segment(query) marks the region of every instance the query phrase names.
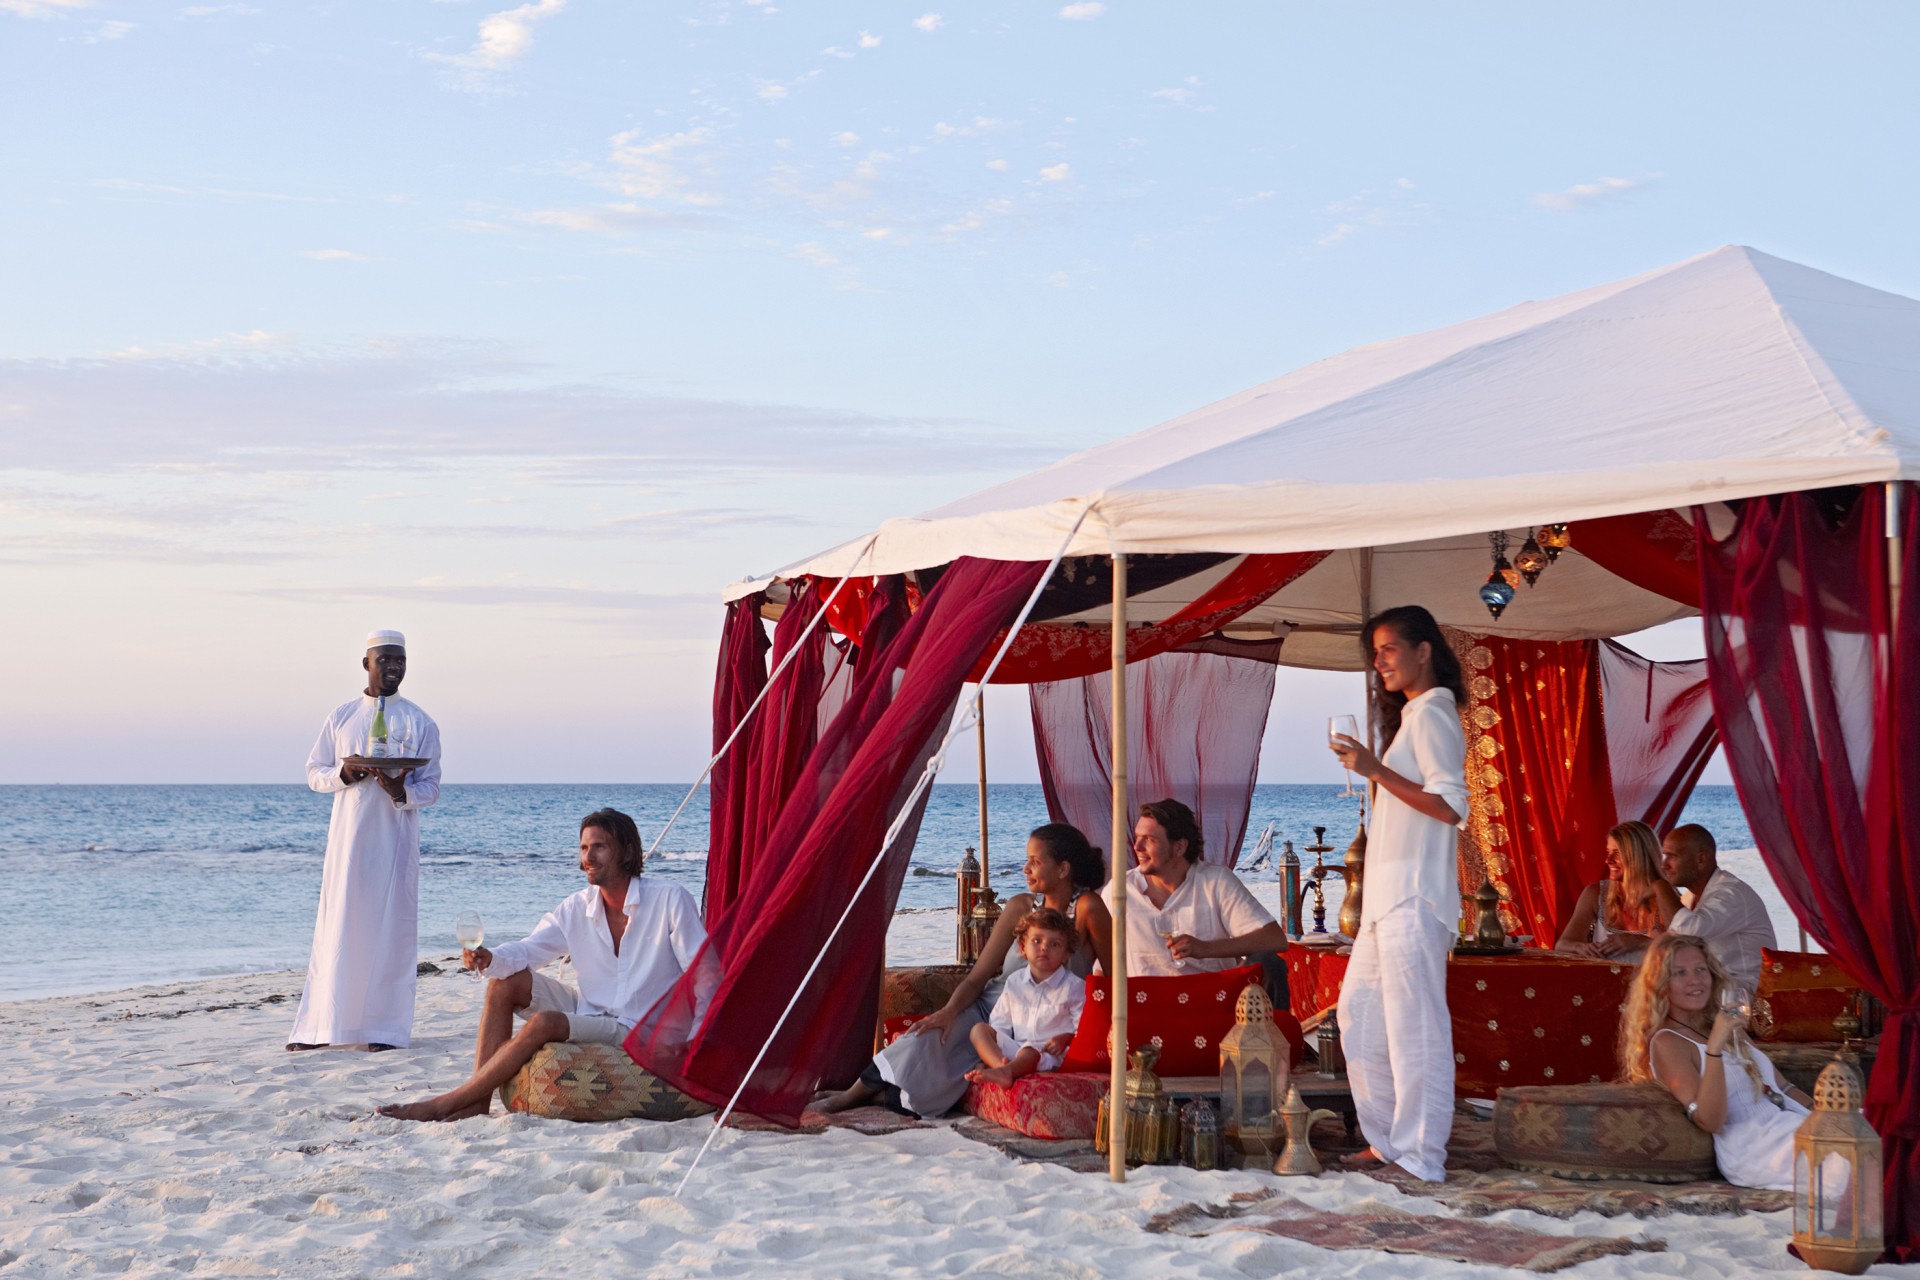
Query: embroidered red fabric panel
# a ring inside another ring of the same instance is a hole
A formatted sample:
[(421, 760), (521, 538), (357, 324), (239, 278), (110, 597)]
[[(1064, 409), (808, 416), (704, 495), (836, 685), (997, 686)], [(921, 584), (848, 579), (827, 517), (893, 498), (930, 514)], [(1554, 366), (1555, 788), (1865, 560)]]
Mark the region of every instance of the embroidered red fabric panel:
[[(1228, 970), (1175, 977), (1142, 977), (1129, 979), (1128, 1052), (1152, 1042), (1162, 1050), (1155, 1072), (1161, 1076), (1210, 1075), (1219, 1072), (1219, 1041), (1235, 1024), (1235, 1008), (1240, 994), (1249, 983), (1259, 984), (1263, 974), (1258, 964)], [(1062, 1065), (1062, 1071), (1099, 1071), (1109, 1068), (1107, 1046), (1111, 1030), (1111, 999), (1109, 981), (1102, 975), (1088, 977), (1087, 998), (1076, 1033)], [(1276, 1010), (1275, 1021), (1292, 1045), (1292, 1061), (1296, 1066), (1304, 1054), (1304, 1035), (1293, 1015)]]

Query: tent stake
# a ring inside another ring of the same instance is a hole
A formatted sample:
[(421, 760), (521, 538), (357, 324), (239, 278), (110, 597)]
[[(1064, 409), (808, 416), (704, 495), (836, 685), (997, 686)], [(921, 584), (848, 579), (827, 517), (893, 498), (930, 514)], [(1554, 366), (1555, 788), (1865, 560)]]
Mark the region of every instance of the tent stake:
[(1125, 1097), (1128, 999), (1127, 984), (1127, 871), (1131, 864), (1127, 772), (1127, 704), (1125, 680), (1127, 653), (1127, 570), (1125, 554), (1116, 553), (1111, 556), (1113, 583), (1111, 626), (1112, 638), (1112, 724), (1111, 745), (1112, 817), (1109, 888), (1113, 938), (1111, 983), (1112, 1025), (1108, 1118), (1109, 1126), (1109, 1174), (1113, 1182), (1126, 1182), (1126, 1101)]

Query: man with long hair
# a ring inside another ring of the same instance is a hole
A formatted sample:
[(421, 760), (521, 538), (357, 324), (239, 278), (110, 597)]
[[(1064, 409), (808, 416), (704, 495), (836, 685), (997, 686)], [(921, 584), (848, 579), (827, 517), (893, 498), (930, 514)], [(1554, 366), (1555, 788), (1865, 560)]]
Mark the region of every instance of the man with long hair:
[[(454, 1120), (488, 1113), (493, 1093), (511, 1079), (543, 1046), (557, 1041), (621, 1044), (689, 967), (706, 938), (696, 903), (685, 888), (642, 877), (644, 852), (633, 818), (614, 809), (600, 809), (582, 819), (579, 836), (580, 865), (589, 885), (561, 902), (526, 938), (491, 951), (483, 946), (463, 951), (463, 965), (490, 977), (477, 1036), (474, 1074), (459, 1087), (429, 1100), (378, 1108), (381, 1115), (410, 1120)], [(579, 982), (578, 990), (535, 970), (565, 953), (571, 957)], [(525, 1020), (517, 1034), (511, 1027), (516, 1016)]]

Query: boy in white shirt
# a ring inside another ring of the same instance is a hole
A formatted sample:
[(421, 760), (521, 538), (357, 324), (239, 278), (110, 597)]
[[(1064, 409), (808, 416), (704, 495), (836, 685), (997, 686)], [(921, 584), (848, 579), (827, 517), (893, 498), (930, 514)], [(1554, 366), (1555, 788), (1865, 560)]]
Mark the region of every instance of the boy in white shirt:
[(1008, 1085), (1033, 1072), (1056, 1070), (1072, 1038), (1085, 1002), (1085, 982), (1065, 967), (1073, 945), (1074, 927), (1063, 912), (1044, 906), (1030, 913), (1020, 924), (1016, 939), (1028, 967), (1009, 976), (987, 1022), (974, 1026), (970, 1041), (985, 1065), (966, 1075), (973, 1082)]

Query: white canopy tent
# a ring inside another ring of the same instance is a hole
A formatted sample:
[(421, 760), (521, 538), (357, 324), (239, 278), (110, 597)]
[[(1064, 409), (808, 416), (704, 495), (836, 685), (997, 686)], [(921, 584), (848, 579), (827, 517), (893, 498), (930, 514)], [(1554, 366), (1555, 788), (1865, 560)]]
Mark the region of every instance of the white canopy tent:
[[(962, 555), (1021, 561), (1049, 560), (1076, 525), (1068, 556), (1181, 552), (1262, 553), (1332, 550), (1337, 553), (1233, 624), (1231, 635), (1294, 630), (1284, 660), (1293, 665), (1354, 668), (1359, 654), (1342, 632), (1357, 625), (1367, 605), (1420, 599), (1442, 622), (1498, 634), (1562, 639), (1630, 633), (1692, 611), (1621, 580), (1580, 557), (1567, 557), (1494, 624), (1473, 594), (1489, 568), (1486, 531), (1715, 503), (1763, 494), (1920, 478), (1920, 303), (1741, 247), (1727, 247), (1651, 273), (1332, 357), (1170, 421), (1001, 484), (728, 589), (729, 599), (798, 575), (888, 574), (945, 564)], [(1231, 568), (1231, 562), (1128, 602), (1132, 621), (1156, 621), (1189, 602)], [(1083, 618), (1105, 624), (1105, 607)]]

